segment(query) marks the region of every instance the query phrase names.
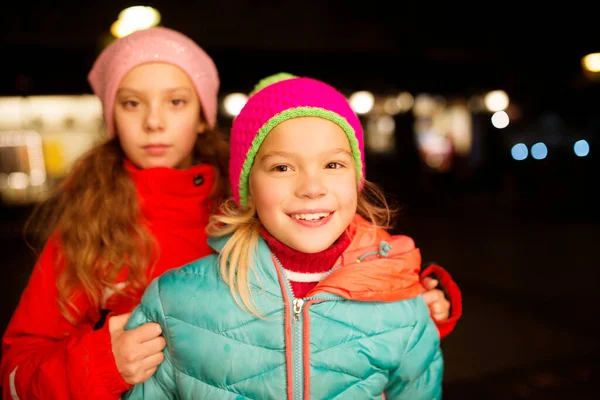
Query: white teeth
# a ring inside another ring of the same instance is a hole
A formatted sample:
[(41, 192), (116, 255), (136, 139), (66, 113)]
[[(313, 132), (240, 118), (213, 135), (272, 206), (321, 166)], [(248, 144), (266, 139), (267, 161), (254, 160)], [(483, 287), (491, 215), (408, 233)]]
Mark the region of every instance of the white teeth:
[(330, 213), (315, 213), (313, 214), (294, 214), (293, 217), (294, 218), (298, 220), (305, 220), (309, 221), (318, 220), (326, 217), (330, 215)]

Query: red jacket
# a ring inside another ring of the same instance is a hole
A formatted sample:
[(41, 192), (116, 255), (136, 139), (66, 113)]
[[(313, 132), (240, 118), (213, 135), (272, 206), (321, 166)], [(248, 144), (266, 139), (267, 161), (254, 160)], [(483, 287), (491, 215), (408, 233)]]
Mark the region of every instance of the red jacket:
[[(4, 335), (2, 343), (1, 385), (4, 399), (118, 399), (123, 392), (130, 388), (118, 372), (112, 352), (107, 322), (100, 330), (93, 330), (99, 311), (92, 308), (83, 295), (79, 297), (76, 304), (83, 315), (82, 321), (76, 326), (72, 324), (60, 313), (57, 302), (56, 274), (57, 258), (60, 250), (55, 240), (50, 240), (46, 245), (37, 263)], [(205, 228), (208, 222), (208, 198), (215, 181), (215, 170), (209, 165), (195, 166), (185, 171), (162, 168), (138, 170), (129, 165), (125, 166), (136, 184), (143, 214), (160, 247), (160, 257), (150, 279), (170, 269), (178, 267), (212, 252), (206, 243)], [(140, 300), (116, 303), (109, 295), (105, 306), (117, 314), (130, 312)]]

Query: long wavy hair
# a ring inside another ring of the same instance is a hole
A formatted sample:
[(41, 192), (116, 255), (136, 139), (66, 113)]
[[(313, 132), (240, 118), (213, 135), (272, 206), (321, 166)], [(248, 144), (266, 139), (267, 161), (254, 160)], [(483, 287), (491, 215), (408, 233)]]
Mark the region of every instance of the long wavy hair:
[[(108, 288), (119, 295), (129, 297), (139, 296), (147, 285), (147, 270), (152, 268), (160, 250), (155, 239), (141, 220), (140, 209), (135, 185), (124, 168), (125, 156), (117, 138), (113, 138), (94, 147), (78, 159), (66, 177), (47, 199), (36, 207), (25, 226), (25, 238), (35, 238), (34, 250), (39, 250), (52, 236), (59, 244), (60, 254), (57, 284), (59, 297), (58, 301), (61, 312), (74, 325), (82, 315), (74, 304), (75, 297), (84, 294), (94, 308), (100, 312), (103, 291)], [(229, 147), (224, 135), (218, 128), (199, 135), (196, 144), (196, 157), (200, 162), (213, 165), (217, 172), (217, 179), (211, 195), (217, 205), (227, 194), (227, 171)], [(126, 289), (122, 290), (115, 287), (115, 279), (123, 270), (127, 270)]]
[[(231, 294), (239, 306), (260, 318), (262, 317), (253, 302), (249, 282), (249, 275), (255, 272), (252, 262), (254, 255), (257, 250), (261, 224), (258, 218), (252, 196), (249, 196), (247, 209), (242, 209), (232, 198), (222, 202), (218, 213), (211, 216), (207, 229), (208, 235), (217, 237), (232, 234), (219, 255), (219, 265), (220, 273), (224, 280), (229, 286)], [(378, 228), (389, 229), (393, 226), (393, 221), (400, 209), (389, 202), (379, 186), (366, 180), (363, 189), (358, 194), (357, 213), (370, 222), (374, 229)]]

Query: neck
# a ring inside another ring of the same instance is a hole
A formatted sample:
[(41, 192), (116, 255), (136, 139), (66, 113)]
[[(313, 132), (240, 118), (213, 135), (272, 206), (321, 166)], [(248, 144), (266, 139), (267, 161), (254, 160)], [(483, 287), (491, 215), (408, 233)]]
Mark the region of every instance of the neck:
[(292, 286), (295, 297), (303, 297), (333, 268), (336, 261), (344, 251), (350, 245), (350, 238), (345, 231), (329, 248), (317, 253), (304, 253), (296, 250), (282, 243), (268, 232), (263, 226), (261, 229), (261, 235), (273, 253), (281, 263), (285, 273)]

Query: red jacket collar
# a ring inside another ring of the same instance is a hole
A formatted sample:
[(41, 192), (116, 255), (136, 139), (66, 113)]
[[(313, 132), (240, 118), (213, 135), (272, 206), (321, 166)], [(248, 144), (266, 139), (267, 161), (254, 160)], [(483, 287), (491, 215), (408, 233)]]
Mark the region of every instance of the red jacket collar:
[(146, 169), (139, 169), (130, 162), (125, 160), (125, 168), (136, 186), (138, 194), (142, 216), (151, 224), (158, 222), (169, 225), (174, 224), (179, 225), (187, 223), (191, 224), (206, 223), (207, 209), (210, 205), (210, 195), (215, 183), (216, 174), (213, 166), (206, 164), (197, 165), (184, 170), (161, 167)]

